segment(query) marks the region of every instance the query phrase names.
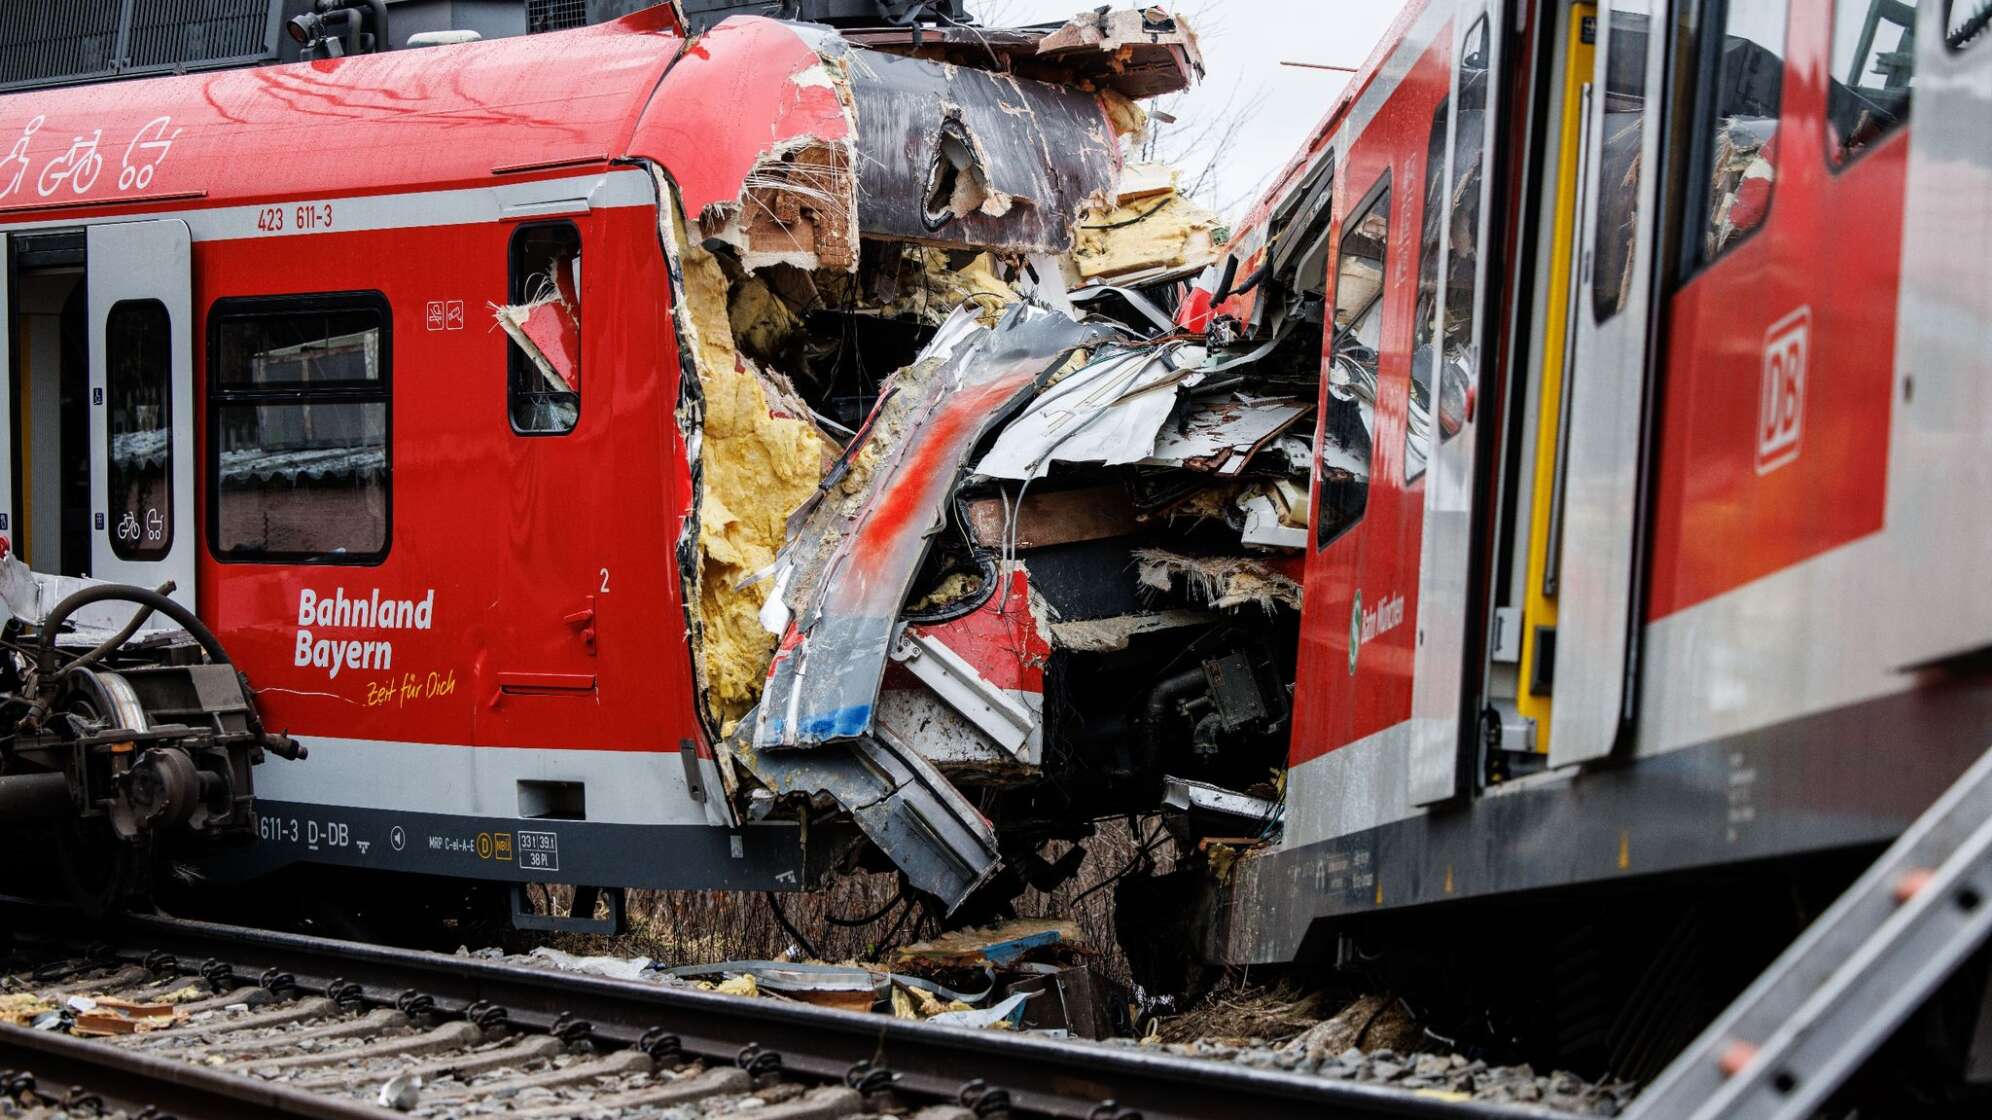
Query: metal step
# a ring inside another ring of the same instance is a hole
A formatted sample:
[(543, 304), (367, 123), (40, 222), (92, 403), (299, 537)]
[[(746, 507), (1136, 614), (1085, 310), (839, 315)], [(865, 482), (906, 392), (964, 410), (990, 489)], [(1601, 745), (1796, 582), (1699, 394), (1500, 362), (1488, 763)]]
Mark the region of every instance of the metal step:
[(1992, 751), (1988, 751), (1893, 844), (1787, 951), (1636, 1100), (1627, 1120), (1765, 1120), (1808, 1117), (1983, 943), (1992, 925)]

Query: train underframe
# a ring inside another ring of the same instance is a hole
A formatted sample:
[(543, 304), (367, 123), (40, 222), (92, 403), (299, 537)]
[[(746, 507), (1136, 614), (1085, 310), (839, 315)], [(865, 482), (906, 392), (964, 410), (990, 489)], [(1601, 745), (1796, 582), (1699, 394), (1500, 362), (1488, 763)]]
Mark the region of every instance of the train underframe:
[(306, 753), (294, 740), (263, 728), (246, 678), (195, 614), (169, 597), (172, 587), (153, 589), (35, 573), (10, 554), (0, 555), (0, 595), (8, 616), (0, 628), (0, 704), (7, 734), (0, 741), (0, 821), (17, 836), (8, 878), (16, 889), (65, 896), (91, 914), (102, 914), (148, 892), (163, 863), (199, 847), (246, 843), (256, 834), (252, 769), (270, 754), (296, 761)]

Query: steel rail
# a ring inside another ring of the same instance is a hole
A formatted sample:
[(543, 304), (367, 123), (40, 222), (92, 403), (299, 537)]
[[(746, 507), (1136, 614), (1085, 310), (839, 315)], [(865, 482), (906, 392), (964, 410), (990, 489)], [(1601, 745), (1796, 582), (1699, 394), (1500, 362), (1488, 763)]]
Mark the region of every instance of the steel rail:
[[(943, 1027), (877, 1015), (674, 988), (491, 961), (155, 916), (128, 916), (99, 924), (87, 934), (105, 960), (142, 963), (168, 953), (187, 967), (220, 960), (246, 981), (270, 969), (289, 974), (300, 991), (322, 993), (337, 980), (357, 985), (369, 1001), (391, 1007), (407, 992), (430, 997), (438, 1014), (452, 1018), (480, 1001), (506, 1008), (513, 1025), (547, 1031), (560, 1019), (587, 1021), (596, 1040), (630, 1046), (653, 1027), (675, 1036), (684, 1054), (730, 1065), (751, 1045), (779, 1055), (783, 1072), (837, 1083), (860, 1061), (896, 1073), (895, 1091), (912, 1100), (957, 1102), (970, 1082), (1006, 1092), (1012, 1114), (1076, 1120), (1142, 1120), (1249, 1115), (1255, 1120), (1515, 1120), (1546, 1115), (1540, 1110), (1485, 1103), (1129, 1048), (1079, 1044), (1002, 1032)], [(78, 916), (62, 907), (0, 898), (0, 927), (37, 935), (79, 954)]]
[(0, 1068), (33, 1073), (37, 1094), (74, 1115), (87, 1115), (80, 1098), (95, 1097), (103, 1106), (135, 1114), (148, 1107), (185, 1120), (254, 1120), (274, 1116), (330, 1120), (377, 1120), (394, 1114), (364, 1103), (307, 1092), (288, 1085), (213, 1070), (178, 1059), (163, 1058), (68, 1035), (0, 1023)]

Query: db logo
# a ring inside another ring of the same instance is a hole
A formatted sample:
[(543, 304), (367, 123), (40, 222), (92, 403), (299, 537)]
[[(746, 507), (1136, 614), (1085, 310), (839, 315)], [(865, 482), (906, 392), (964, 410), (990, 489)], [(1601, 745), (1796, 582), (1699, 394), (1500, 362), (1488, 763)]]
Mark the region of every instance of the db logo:
[(1801, 450), (1807, 365), (1809, 356), (1810, 308), (1802, 307), (1777, 322), (1766, 332), (1757, 431), (1755, 465), (1758, 474), (1765, 474), (1794, 460)]

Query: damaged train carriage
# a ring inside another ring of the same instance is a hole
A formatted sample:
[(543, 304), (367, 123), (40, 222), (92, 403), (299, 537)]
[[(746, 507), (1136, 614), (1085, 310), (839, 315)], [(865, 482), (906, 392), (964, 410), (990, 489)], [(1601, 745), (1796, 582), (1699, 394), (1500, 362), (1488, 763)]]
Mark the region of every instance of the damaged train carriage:
[[(825, 35), (801, 85), (832, 90), (814, 127), (762, 154), (739, 197), (685, 194), (698, 228), (677, 238), (704, 406), (693, 636), (724, 789), (748, 819), (845, 813), (874, 847), (849, 853), (870, 866), (891, 865), (952, 912), (973, 896), (986, 907), (1075, 871), (1076, 857), (1051, 867), (1037, 853), (1047, 839), (1083, 840), (1097, 818), (1168, 807), (1178, 828), (1249, 837), (1269, 827), (1277, 803), (1295, 661), (1322, 332), (1320, 288), (1280, 276), (1292, 295), (1248, 342), (1178, 329), (1165, 305), (1212, 260), (1222, 231), (1158, 167), (1118, 167), (1116, 134), (1143, 126), (1134, 99), (1173, 88), (1195, 67), (1194, 41), (1149, 12), (1080, 19), (1039, 42), (1105, 50), (1058, 86), (859, 52)], [(857, 254), (848, 231), (852, 152), (837, 139), (842, 118), (855, 118)]]
[[(1202, 69), (1189, 28), (1155, 9), (1090, 15), (1038, 32), (836, 33), (749, 20), (722, 25), (668, 74), (662, 92), (688, 108), (664, 126), (683, 135), (719, 135), (740, 107), (705, 95), (736, 51), (793, 56), (790, 80), (763, 105), (776, 125), (768, 147), (666, 169), (685, 215), (668, 236), (688, 375), (681, 417), (699, 489), (680, 553), (700, 700), (719, 745), (711, 765), (735, 820), (812, 819), (815, 838), (849, 840), (831, 864), (893, 867), (952, 912), (972, 895), (999, 902), (1050, 870), (1035, 853), (1048, 838), (1082, 838), (1097, 817), (1159, 804), (1163, 773), (1219, 772), (1232, 788), (1267, 782), (1277, 767), (1293, 642), (1264, 634), (1266, 615), (1298, 610), (1297, 584), (1277, 553), (1305, 536), (1306, 450), (1307, 394), (1224, 383), (1194, 394), (1207, 355), (1147, 299), (1206, 266), (1222, 233), (1161, 168), (1122, 167), (1121, 140), (1146, 124), (1137, 100), (1186, 86)], [(1256, 744), (1250, 764), (1228, 749), (1235, 738)], [(1054, 461), (1093, 466), (1045, 476)], [(560, 302), (557, 268), (543, 299)], [(1118, 318), (1084, 309), (1109, 300)]]

